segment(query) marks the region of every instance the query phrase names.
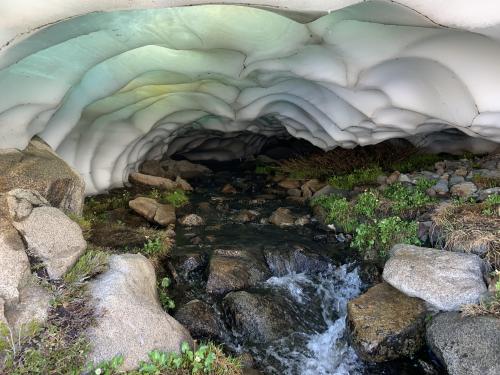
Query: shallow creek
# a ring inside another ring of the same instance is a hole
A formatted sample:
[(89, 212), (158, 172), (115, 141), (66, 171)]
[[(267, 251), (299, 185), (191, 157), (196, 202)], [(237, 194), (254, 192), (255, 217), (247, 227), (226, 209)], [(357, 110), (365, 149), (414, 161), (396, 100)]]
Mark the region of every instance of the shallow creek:
[[(221, 331), (215, 341), (224, 344), (229, 351), (236, 354), (249, 353), (253, 358), (255, 367), (265, 374), (294, 375), (355, 374), (423, 374), (418, 359), (393, 362), (381, 365), (362, 363), (348, 343), (346, 328), (346, 310), (347, 302), (358, 295), (369, 286), (363, 282), (361, 267), (353, 252), (331, 232), (312, 219), (309, 224), (283, 228), (267, 223), (267, 219), (277, 207), (287, 207), (298, 217), (310, 214), (309, 207), (291, 202), (283, 197), (271, 197), (266, 186), (265, 177), (248, 172), (234, 170), (230, 172), (218, 173), (212, 178), (194, 183), (196, 190), (190, 197), (190, 205), (179, 210), (179, 215), (195, 212), (205, 219), (205, 225), (196, 227), (176, 226), (176, 243), (167, 266), (173, 273), (174, 285), (170, 290), (178, 309), (191, 300), (198, 299), (212, 306), (221, 325)], [(278, 337), (263, 341), (250, 338), (228, 313), (222, 300), (224, 296), (207, 293), (206, 288), (211, 266), (209, 260), (218, 249), (238, 249), (260, 260), (271, 271), (268, 278), (245, 289), (253, 295), (264, 296), (274, 299), (288, 321), (287, 326)], [(297, 273), (297, 264), (287, 254), (298, 248), (327, 262), (327, 267), (306, 266)], [(194, 271), (181, 275), (177, 265), (185, 259), (205, 259), (205, 264)], [(222, 194), (221, 189), (227, 182), (233, 185), (238, 192), (234, 194)], [(238, 221), (245, 210), (252, 210), (252, 219), (245, 222)]]

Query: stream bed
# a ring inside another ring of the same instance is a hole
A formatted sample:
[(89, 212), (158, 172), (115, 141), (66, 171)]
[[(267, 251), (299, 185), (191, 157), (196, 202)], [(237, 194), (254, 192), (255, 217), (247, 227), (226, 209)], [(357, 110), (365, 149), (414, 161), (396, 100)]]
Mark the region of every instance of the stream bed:
[[(178, 225), (176, 229), (176, 243), (166, 266), (175, 282), (170, 293), (177, 306), (173, 315), (189, 328), (196, 339), (210, 339), (225, 346), (229, 352), (238, 355), (245, 353), (252, 366), (267, 375), (382, 374), (425, 374), (418, 358), (379, 364), (365, 363), (359, 359), (349, 343), (346, 325), (347, 302), (369, 288), (363, 266), (341, 236), (337, 236), (314, 220), (308, 207), (285, 198), (269, 188), (265, 176), (235, 169), (217, 173), (212, 177), (194, 183), (195, 191), (190, 197), (190, 204), (180, 209), (177, 216), (195, 213), (204, 219), (204, 225), (191, 227)], [(267, 222), (270, 215), (279, 207), (289, 208), (300, 224), (282, 227)], [(190, 300), (204, 306), (204, 318), (196, 310), (190, 310)], [(233, 276), (228, 289), (226, 281), (216, 275), (229, 273)], [(233, 194), (222, 194), (221, 189), (230, 182)], [(206, 321), (214, 326), (212, 330), (200, 327)], [(249, 283), (245, 277), (251, 275)], [(240, 286), (240, 275), (244, 280)]]

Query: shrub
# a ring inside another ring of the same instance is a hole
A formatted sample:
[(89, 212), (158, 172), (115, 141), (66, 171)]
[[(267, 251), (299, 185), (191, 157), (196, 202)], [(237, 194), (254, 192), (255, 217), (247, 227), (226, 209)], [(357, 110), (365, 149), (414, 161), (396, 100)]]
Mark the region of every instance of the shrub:
[(310, 203), (313, 205), (319, 205), (325, 209), (327, 214), (326, 221), (329, 223), (334, 223), (340, 226), (343, 230), (347, 232), (351, 232), (355, 229), (357, 222), (353, 214), (349, 201), (345, 198), (334, 195), (324, 196), (315, 199)]
[(330, 177), (329, 181), (330, 185), (338, 189), (351, 190), (356, 186), (360, 186), (372, 184), (376, 183), (378, 176), (382, 174), (382, 170), (378, 167), (369, 167), (371, 168), (359, 169), (349, 174)]
[(432, 181), (424, 179), (420, 179), (415, 186), (407, 186), (399, 182), (389, 185), (383, 193), (383, 196), (391, 201), (391, 210), (397, 214), (402, 212), (416, 209), (424, 207), (436, 201), (426, 193), (427, 189), (433, 185)]
[(379, 257), (385, 258), (391, 247), (399, 243), (403, 243), (419, 245), (420, 241), (417, 236), (418, 222), (410, 222), (404, 221), (398, 217), (394, 216), (370, 223), (365, 223), (358, 226), (353, 240), (351, 246), (357, 249), (363, 253), (367, 251), (375, 250)]
[(368, 191), (359, 195), (357, 199), (356, 203), (354, 207), (354, 211), (358, 214), (364, 216), (368, 218), (374, 218), (376, 211), (379, 207), (380, 202), (378, 196), (378, 194), (372, 191)]

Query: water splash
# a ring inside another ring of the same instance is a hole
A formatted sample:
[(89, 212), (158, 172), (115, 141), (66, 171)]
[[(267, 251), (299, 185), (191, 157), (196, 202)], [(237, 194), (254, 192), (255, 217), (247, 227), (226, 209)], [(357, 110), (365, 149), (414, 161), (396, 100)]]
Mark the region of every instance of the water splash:
[(267, 348), (257, 347), (250, 348), (258, 363), (262, 365), (266, 373), (270, 374), (291, 375), (303, 375), (362, 374), (363, 365), (347, 342), (346, 335), (346, 324), (347, 302), (361, 293), (362, 284), (358, 274), (357, 269), (349, 270), (349, 265), (344, 265), (339, 267), (330, 269), (324, 273), (313, 276), (300, 273), (271, 278), (265, 283), (265, 287), (288, 295), (304, 314), (301, 319), (310, 319), (311, 315), (320, 314), (323, 324), (308, 332), (294, 332), (288, 336), (270, 343)]

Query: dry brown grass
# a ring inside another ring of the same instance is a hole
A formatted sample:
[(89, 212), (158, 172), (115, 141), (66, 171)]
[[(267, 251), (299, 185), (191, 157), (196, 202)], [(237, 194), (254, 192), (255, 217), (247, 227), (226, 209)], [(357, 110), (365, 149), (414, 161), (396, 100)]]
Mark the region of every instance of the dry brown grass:
[(482, 302), (478, 304), (470, 304), (463, 307), (461, 311), (463, 316), (477, 316), (492, 315), (500, 319), (500, 299), (494, 299), (488, 302)]
[(467, 252), (471, 252), (477, 249), (483, 249), (487, 254), (488, 261), (496, 268), (500, 268), (500, 216), (495, 214), (491, 215), (486, 215), (482, 212), (485, 208), (484, 204), (463, 203), (461, 204), (449, 204), (441, 206), (433, 215), (432, 218), (435, 227), (444, 243), (444, 248), (449, 250), (453, 249)]

